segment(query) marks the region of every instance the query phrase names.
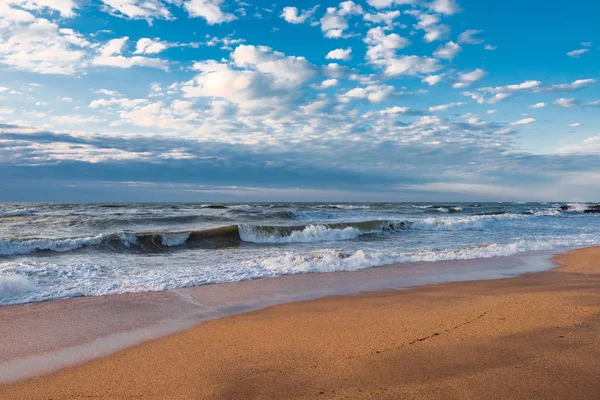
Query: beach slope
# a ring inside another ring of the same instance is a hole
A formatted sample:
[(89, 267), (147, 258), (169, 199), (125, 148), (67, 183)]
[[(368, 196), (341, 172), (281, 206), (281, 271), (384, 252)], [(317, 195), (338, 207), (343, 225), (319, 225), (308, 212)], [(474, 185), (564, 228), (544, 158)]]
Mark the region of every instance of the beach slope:
[(157, 399), (275, 399), (296, 398), (449, 399), (565, 398), (598, 399), (600, 389), (600, 248), (586, 248), (556, 257), (562, 267), (551, 271), (498, 280), (431, 285), (407, 290), (390, 290), (351, 296), (334, 296), (312, 301), (280, 305), (263, 310), (202, 323), (189, 330), (137, 346), (83, 365), (65, 369), (54, 374), (0, 387), (0, 399), (152, 398)]

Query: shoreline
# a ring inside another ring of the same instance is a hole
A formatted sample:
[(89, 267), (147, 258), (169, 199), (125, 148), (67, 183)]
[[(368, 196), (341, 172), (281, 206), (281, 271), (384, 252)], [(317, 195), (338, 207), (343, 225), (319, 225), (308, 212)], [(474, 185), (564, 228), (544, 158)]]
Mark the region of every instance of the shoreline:
[(557, 251), (524, 253), (498, 258), (393, 264), (353, 271), (288, 275), (272, 278), (199, 286), (173, 290), (84, 297), (20, 305), (0, 307), (0, 336), (11, 339), (0, 342), (0, 385), (51, 373), (59, 369), (88, 362), (134, 346), (179, 332), (206, 321), (249, 312), (287, 303), (313, 300), (334, 295), (355, 295), (383, 290), (400, 290), (441, 283), (505, 278), (532, 272), (544, 271), (557, 267), (550, 259)]
[[(140, 375), (136, 372), (134, 382), (145, 379), (152, 389), (144, 395), (187, 398), (185, 393), (194, 393), (195, 398), (206, 397), (228, 398), (222, 384), (233, 385), (236, 380), (218, 383), (213, 375), (218, 370), (226, 376), (246, 365), (263, 380), (263, 369), (257, 372), (252, 369), (257, 364), (265, 366), (272, 373), (273, 364), (279, 365), (280, 374), (290, 377), (285, 370), (290, 366), (303, 371), (310, 363), (336, 360), (335, 364), (362, 357), (339, 358), (340, 354), (359, 353), (374, 357), (380, 354), (404, 352), (413, 345), (438, 341), (443, 336), (452, 336), (453, 332), (489, 319), (492, 298), (503, 303), (516, 295), (534, 297), (528, 301), (538, 307), (544, 306), (540, 293), (550, 293), (557, 296), (570, 287), (566, 277), (590, 290), (600, 286), (600, 268), (596, 270), (590, 266), (590, 260), (600, 255), (600, 248), (585, 248), (557, 256), (555, 260), (566, 265), (548, 271), (503, 279), (438, 284), (414, 287), (404, 291), (386, 290), (350, 295), (335, 295), (313, 300), (282, 304), (251, 312), (207, 321), (178, 333), (144, 343), (90, 362), (12, 385), (0, 386), (0, 394), (7, 397), (28, 394), (24, 399), (44, 388), (46, 394), (61, 398), (61, 394), (98, 395), (106, 388), (99, 382), (94, 383), (92, 376), (103, 376), (103, 383), (113, 382), (110, 397), (120, 398), (140, 394), (141, 386), (114, 387), (114, 381), (118, 377), (111, 374), (112, 369), (126, 358), (147, 373)], [(198, 378), (186, 367), (185, 372), (209, 385), (199, 393), (188, 381), (177, 379), (186, 392), (164, 383), (172, 392), (160, 392), (162, 386), (153, 381), (161, 381), (164, 372), (146, 368), (146, 362), (140, 360), (150, 360), (153, 367), (162, 369), (190, 363), (203, 372)], [(273, 393), (239, 381), (234, 392), (243, 397), (252, 393), (239, 391), (249, 389), (259, 397), (276, 398)], [(200, 356), (217, 364), (215, 371), (200, 366), (195, 358), (190, 360), (187, 354), (198, 354), (198, 347), (202, 349)], [(292, 386), (296, 389), (287, 393), (309, 398), (319, 393), (304, 393), (301, 386)], [(381, 395), (402, 394), (410, 398), (407, 393), (389, 387)], [(592, 282), (577, 282), (581, 276), (599, 277)], [(510, 310), (516, 314), (529, 312), (518, 305)], [(346, 345), (332, 339), (331, 335), (348, 338)], [(232, 326), (243, 327), (246, 337), (231, 330)], [(405, 322), (402, 326), (390, 322), (391, 315)], [(275, 331), (292, 340), (288, 343), (274, 336)], [(427, 311), (425, 315), (409, 308), (411, 303), (422, 311)], [(329, 397), (337, 398), (330, 389), (323, 392)], [(261, 348), (267, 353), (258, 355), (253, 347)], [(288, 359), (290, 353), (295, 355), (283, 365), (279, 358)], [(396, 335), (404, 337), (403, 345), (399, 347), (391, 344), (403, 342)], [(321, 377), (307, 374), (316, 379), (326, 386)], [(233, 363), (228, 370), (223, 358)], [(91, 385), (95, 391), (89, 391), (84, 381)], [(572, 261), (573, 257), (583, 257), (583, 261)], [(66, 387), (67, 391), (54, 392), (60, 387)], [(579, 269), (572, 266), (573, 262), (580, 262)], [(321, 326), (313, 326), (315, 319), (321, 322)], [(558, 324), (559, 328), (562, 322), (555, 319), (551, 324)], [(330, 333), (324, 338), (324, 325)], [(462, 307), (450, 304), (459, 300)], [(332, 347), (324, 346), (318, 341), (324, 341)], [(320, 349), (315, 355), (314, 346)], [(361, 367), (350, 362), (353, 368)], [(234, 373), (237, 380), (242, 377)], [(353, 391), (351, 397), (359, 394)], [(213, 339), (210, 346), (208, 337)]]

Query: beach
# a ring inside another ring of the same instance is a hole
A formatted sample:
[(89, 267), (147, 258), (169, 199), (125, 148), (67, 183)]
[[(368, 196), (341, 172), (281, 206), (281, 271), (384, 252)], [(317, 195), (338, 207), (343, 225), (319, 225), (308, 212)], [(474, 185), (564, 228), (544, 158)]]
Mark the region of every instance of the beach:
[(340, 398), (473, 398), (597, 398), (600, 388), (598, 377), (600, 369), (600, 281), (600, 248), (584, 248), (554, 258), (562, 266), (553, 270), (503, 279), (427, 285), (405, 290), (382, 290), (355, 295), (331, 296), (315, 300), (283, 304), (260, 310), (204, 322), (182, 332), (144, 343), (104, 357), (46, 375), (0, 387), (0, 397), (4, 399), (143, 398), (185, 399), (212, 398)]

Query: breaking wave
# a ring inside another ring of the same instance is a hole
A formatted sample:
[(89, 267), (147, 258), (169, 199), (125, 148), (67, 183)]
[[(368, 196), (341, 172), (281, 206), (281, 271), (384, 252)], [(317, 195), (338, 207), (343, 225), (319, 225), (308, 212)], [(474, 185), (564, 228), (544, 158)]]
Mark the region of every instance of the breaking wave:
[(454, 217), (432, 217), (408, 220), (375, 220), (351, 222), (317, 223), (301, 225), (261, 225), (239, 224), (204, 230), (176, 232), (116, 232), (83, 237), (57, 238), (0, 239), (0, 256), (8, 256), (47, 251), (54, 252), (67, 252), (85, 248), (96, 248), (107, 251), (133, 251), (154, 252), (177, 247), (200, 248), (224, 248), (240, 246), (244, 243), (275, 244), (325, 242), (352, 240), (367, 235), (386, 235), (414, 230), (421, 231), (471, 231), (484, 230), (489, 228), (500, 229), (507, 224), (527, 218), (536, 218), (533, 214), (507, 214), (477, 215)]

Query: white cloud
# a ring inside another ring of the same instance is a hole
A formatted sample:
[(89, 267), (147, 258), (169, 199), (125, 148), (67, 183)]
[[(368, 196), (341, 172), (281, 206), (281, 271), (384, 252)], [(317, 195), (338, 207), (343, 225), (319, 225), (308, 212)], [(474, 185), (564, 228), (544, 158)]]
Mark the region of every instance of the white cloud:
[(59, 124), (72, 125), (77, 125), (95, 123), (103, 122), (105, 120), (92, 116), (88, 117), (84, 117), (77, 115), (65, 115), (61, 116), (55, 116), (51, 118), (51, 121)]
[(536, 109), (542, 108), (546, 107), (546, 103), (542, 102), (539, 102), (529, 106), (529, 108)]
[(319, 6), (318, 5), (308, 9), (299, 12), (298, 8), (289, 6), (283, 8), (283, 13), (279, 16), (289, 23), (294, 24), (301, 24), (313, 16)]
[(496, 104), (508, 98), (513, 95), (510, 93), (498, 93), (496, 94), (487, 100), (487, 103), (490, 104)]
[(14, 109), (13, 109), (6, 107), (0, 107), (0, 114), (12, 114), (14, 113)]
[(575, 122), (577, 123), (573, 123), (569, 124), (569, 127), (575, 128), (576, 127), (580, 127), (581, 125), (581, 123)]
[(200, 72), (194, 79), (183, 84), (182, 89), (185, 97), (210, 97), (224, 99), (241, 107), (257, 109), (263, 107), (282, 106), (297, 98), (303, 93), (298, 89), (316, 75), (316, 68), (303, 57), (286, 56), (265, 46), (239, 45), (231, 55), (229, 62), (204, 61), (196, 63), (193, 68)]
[(97, 89), (99, 90), (95, 90), (94, 93), (99, 94), (108, 95), (106, 96), (118, 97), (122, 95), (117, 91), (105, 89)]
[(6, 36), (0, 40), (0, 62), (13, 68), (43, 74), (73, 74), (84, 64), (85, 48), (91, 45), (83, 36), (71, 29), (62, 29), (57, 25), (45, 19), (40, 18), (29, 21), (21, 21), (8, 30)]
[(111, 11), (116, 15), (131, 19), (145, 19), (149, 21), (156, 19), (172, 19), (171, 13), (170, 13), (161, 0), (101, 0), (105, 5), (109, 11)]
[(124, 48), (129, 38), (130, 37), (121, 37), (123, 38), (118, 38), (108, 41), (105, 45), (101, 47), (99, 51), (100, 55), (105, 56), (109, 56), (117, 54), (121, 54), (124, 50)]
[(484, 46), (484, 50), (491, 51), (493, 51), (497, 49), (497, 46), (494, 46), (489, 44), (485, 44)]
[(433, 86), (442, 81), (443, 75), (430, 75), (422, 79), (422, 82), (426, 83), (430, 86)]
[(164, 60), (156, 58), (151, 58), (139, 56), (127, 57), (122, 55), (129, 38), (127, 36), (122, 38), (112, 39), (98, 49), (98, 54), (92, 60), (92, 65), (114, 67), (127, 69), (135, 66), (156, 68), (168, 71), (168, 62)]
[(532, 118), (524, 118), (526, 119), (522, 119), (513, 123), (512, 125), (528, 125), (533, 123), (536, 122), (536, 119)]
[(434, 106), (430, 107), (428, 111), (433, 112), (445, 111), (451, 108), (457, 107), (466, 104), (462, 102), (454, 102), (452, 103)]
[(46, 9), (59, 12), (62, 17), (67, 17), (67, 18), (75, 16), (74, 10), (77, 6), (73, 0), (6, 0), (8, 5), (15, 6), (20, 8), (37, 12), (42, 12)]
[(437, 48), (434, 54), (435, 57), (448, 60), (452, 60), (462, 49), (457, 43), (451, 41), (446, 44)]
[(387, 34), (384, 31), (382, 27), (370, 28), (363, 40), (367, 45), (366, 59), (376, 64), (380, 60), (394, 59), (396, 52), (396, 50), (404, 48), (410, 45), (410, 41), (407, 39), (395, 33)]
[(466, 73), (459, 73), (458, 82), (453, 85), (453, 88), (463, 88), (467, 87), (476, 82), (482, 79), (486, 76), (486, 72), (478, 68), (473, 71)]
[(417, 29), (424, 30), (425, 34), (423, 38), (425, 42), (429, 43), (434, 41), (441, 40), (447, 37), (450, 31), (450, 27), (446, 25), (440, 23), (440, 19), (437, 15), (433, 15), (419, 12), (420, 11), (411, 10), (404, 13), (415, 16), (418, 20), (418, 22), (414, 27)]
[(460, 11), (460, 9), (457, 4), (455, 0), (434, 0), (428, 7), (434, 12), (446, 15), (452, 15)]
[(344, 1), (339, 4), (339, 9), (338, 13), (343, 16), (350, 15), (358, 15), (363, 14), (363, 10), (361, 6), (362, 5), (357, 4), (350, 0), (346, 1)]
[(385, 74), (390, 76), (407, 75), (415, 75), (428, 74), (436, 72), (442, 68), (439, 64), (437, 59), (427, 57), (411, 56), (402, 56), (397, 58), (386, 60), (384, 61), (385, 69)]
[[(483, 87), (478, 89), (478, 91), (483, 92), (494, 93), (493, 97), (487, 100), (487, 103), (494, 104), (507, 98), (518, 92), (537, 93), (566, 92), (573, 91), (587, 87), (592, 84), (596, 83), (596, 79), (580, 79), (569, 83), (561, 84), (545, 85), (541, 82), (536, 80), (525, 81), (519, 84), (515, 84), (503, 86), (491, 87)], [(475, 99), (479, 102), (485, 102), (484, 96), (480, 94), (477, 94), (478, 99)], [(473, 93), (469, 92), (463, 94), (475, 98)]]
[(144, 99), (138, 99), (116, 98), (111, 99), (102, 99), (94, 100), (90, 102), (89, 107), (95, 109), (103, 107), (133, 108), (148, 102), (148, 100)]
[(378, 9), (388, 8), (395, 5), (412, 5), (417, 3), (417, 0), (367, 0), (367, 3), (371, 6)]
[(320, 20), (321, 29), (326, 38), (339, 38), (344, 37), (344, 33), (348, 28), (348, 23), (347, 18), (356, 15), (364, 14), (361, 6), (351, 1), (344, 1), (339, 4), (338, 8), (332, 7), (327, 8), (326, 13)]
[(167, 49), (168, 48), (168, 44), (159, 40), (155, 40), (147, 38), (142, 38), (138, 40), (134, 54), (147, 54), (145, 55), (157, 54)]
[(183, 2), (184, 7), (188, 12), (191, 17), (199, 17), (204, 18), (209, 25), (219, 24), (237, 19), (235, 15), (221, 11), (221, 6), (224, 0), (187, 0)]
[(379, 111), (377, 112), (381, 115), (390, 115), (405, 114), (410, 111), (410, 107), (392, 106)]
[(401, 15), (400, 11), (396, 10), (392, 11), (373, 13), (368, 13), (364, 14), (363, 19), (368, 22), (375, 24), (380, 24), (382, 23), (390, 27), (394, 24), (394, 20)]
[(574, 58), (578, 58), (583, 54), (588, 52), (590, 50), (588, 49), (576, 49), (578, 50), (574, 50), (567, 53), (568, 56)]
[(554, 104), (561, 107), (566, 108), (570, 108), (574, 106), (575, 106), (576, 102), (575, 99), (571, 98), (560, 98), (556, 100), (552, 103)]
[(477, 35), (483, 32), (483, 30), (476, 30), (472, 29), (464, 32), (459, 35), (458, 39), (458, 43), (471, 44), (480, 44), (484, 42), (484, 40), (482, 39), (476, 38), (475, 35)]
[(325, 58), (328, 59), (337, 59), (347, 61), (351, 59), (351, 54), (352, 50), (351, 48), (348, 48), (344, 49), (336, 49), (331, 51), (327, 54)]
[(351, 99), (365, 99), (372, 103), (378, 103), (388, 99), (390, 95), (394, 92), (394, 87), (386, 85), (372, 85), (362, 88), (355, 88), (350, 90), (340, 97), (340, 101), (345, 102), (349, 101)]
[(323, 83), (313, 85), (312, 87), (318, 90), (326, 89), (332, 87), (336, 86), (339, 83), (337, 79), (331, 78), (333, 79), (327, 79), (322, 82)]

